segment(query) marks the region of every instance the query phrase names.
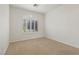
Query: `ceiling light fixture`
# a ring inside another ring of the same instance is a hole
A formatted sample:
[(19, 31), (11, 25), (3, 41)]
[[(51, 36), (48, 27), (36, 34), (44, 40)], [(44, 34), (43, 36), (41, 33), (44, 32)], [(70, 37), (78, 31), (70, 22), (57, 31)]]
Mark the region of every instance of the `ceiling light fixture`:
[(34, 4), (33, 7), (38, 7), (39, 5), (38, 4)]

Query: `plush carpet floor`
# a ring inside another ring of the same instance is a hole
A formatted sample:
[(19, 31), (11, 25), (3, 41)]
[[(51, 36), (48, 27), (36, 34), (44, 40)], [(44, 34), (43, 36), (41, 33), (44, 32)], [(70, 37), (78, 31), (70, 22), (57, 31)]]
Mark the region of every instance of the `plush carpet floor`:
[(75, 55), (79, 54), (79, 49), (77, 48), (72, 47), (59, 42), (45, 38), (40, 38), (38, 39), (33, 39), (27, 40), (16, 42), (10, 43), (10, 44), (7, 50), (6, 55)]

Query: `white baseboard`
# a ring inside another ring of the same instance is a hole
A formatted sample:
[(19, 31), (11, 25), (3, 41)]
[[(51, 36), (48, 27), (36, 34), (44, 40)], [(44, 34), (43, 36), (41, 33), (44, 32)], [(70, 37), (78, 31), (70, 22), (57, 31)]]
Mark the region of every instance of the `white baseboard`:
[(79, 46), (71, 43), (70, 42), (62, 41), (61, 39), (61, 41), (56, 38), (54, 38), (50, 36), (46, 36), (46, 38), (57, 41), (70, 46), (77, 48), (79, 48)]
[(9, 44), (8, 42), (6, 46), (3, 50), (0, 51), (0, 55), (5, 55), (6, 52), (8, 48)]
[(5, 55), (6, 53), (6, 52), (9, 46), (9, 41), (8, 44), (4, 52)]
[(34, 39), (44, 37), (44, 35), (40, 35), (38, 36), (34, 36), (27, 38), (20, 39), (18, 40), (19, 39), (13, 40), (11, 40), (10, 43), (14, 42), (21, 41), (32, 39)]
[(67, 41), (58, 40), (58, 38), (55, 38), (50, 36), (38, 35), (40, 36), (35, 36), (27, 38), (25, 38), (18, 40), (13, 40), (9, 42), (14, 42), (26, 40), (39, 38), (43, 37), (47, 37), (46, 38), (54, 40), (65, 44), (76, 48), (79, 48), (79, 46), (75, 44), (71, 43)]

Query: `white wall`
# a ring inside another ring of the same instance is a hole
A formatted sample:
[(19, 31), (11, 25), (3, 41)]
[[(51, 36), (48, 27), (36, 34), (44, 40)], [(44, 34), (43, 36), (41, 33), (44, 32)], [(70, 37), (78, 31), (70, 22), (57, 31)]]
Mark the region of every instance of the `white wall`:
[(46, 14), (46, 22), (45, 23), (46, 27), (45, 25), (46, 32), (46, 36), (49, 38), (54, 39), (61, 42), (68, 44), (72, 46), (77, 47), (79, 48), (79, 5), (62, 5), (62, 6), (54, 10), (53, 10)]
[[(10, 41), (13, 42), (17, 41), (30, 39), (35, 38), (43, 37), (44, 35), (44, 14), (39, 13), (31, 11), (30, 11), (23, 9), (11, 6), (10, 7)], [(23, 32), (23, 17), (25, 16), (29, 16), (27, 15), (32, 15), (37, 17), (38, 19), (38, 30), (40, 30), (36, 33), (31, 33)]]
[(4, 4), (6, 5), (1, 5), (0, 3), (0, 54), (4, 54), (5, 53), (9, 43), (9, 5)]

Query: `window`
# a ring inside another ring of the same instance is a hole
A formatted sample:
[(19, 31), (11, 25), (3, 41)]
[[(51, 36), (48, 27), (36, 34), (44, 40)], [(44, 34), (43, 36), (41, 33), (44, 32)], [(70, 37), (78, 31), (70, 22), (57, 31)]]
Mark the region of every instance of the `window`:
[(27, 17), (25, 16), (23, 20), (23, 31), (26, 32), (37, 32), (38, 30), (38, 25), (37, 18), (31, 15)]

